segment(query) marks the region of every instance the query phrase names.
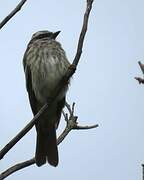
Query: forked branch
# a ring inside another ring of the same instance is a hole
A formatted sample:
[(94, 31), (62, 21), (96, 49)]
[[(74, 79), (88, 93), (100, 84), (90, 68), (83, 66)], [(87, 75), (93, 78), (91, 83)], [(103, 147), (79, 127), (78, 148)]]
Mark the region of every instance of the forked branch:
[[(72, 106), (72, 107), (67, 103), (66, 102), (66, 106), (68, 110), (67, 117), (67, 118), (66, 120), (65, 117), (66, 117), (65, 114), (67, 113), (63, 112), (64, 118), (65, 119), (66, 121), (66, 126), (64, 130), (58, 138), (57, 141), (58, 146), (65, 138), (69, 133), (71, 130), (80, 129), (90, 129), (98, 127), (98, 124), (91, 126), (79, 126), (77, 121), (78, 117), (76, 115), (75, 117), (74, 110), (74, 102)], [(1, 180), (7, 177), (17, 171), (32, 165), (35, 164), (35, 158), (31, 158), (33, 159), (30, 159), (26, 161), (19, 163), (9, 168), (2, 173), (0, 175), (0, 180)]]
[[(139, 83), (140, 84), (144, 84), (144, 78), (139, 77), (135, 77), (135, 78)], [(144, 76), (144, 64), (143, 64), (139, 61), (138, 63), (143, 74)]]

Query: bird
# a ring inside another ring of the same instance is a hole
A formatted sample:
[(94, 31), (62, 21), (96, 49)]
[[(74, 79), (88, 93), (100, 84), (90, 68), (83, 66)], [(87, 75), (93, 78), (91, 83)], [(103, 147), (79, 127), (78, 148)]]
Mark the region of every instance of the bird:
[[(60, 32), (61, 31), (52, 32), (47, 30), (43, 30), (37, 32), (33, 34), (31, 39), (27, 46), (23, 59), (23, 64), (26, 82), (26, 87), (28, 94), (30, 104), (34, 117), (43, 106), (51, 100), (52, 94), (59, 82), (65, 74), (70, 65), (70, 63), (62, 46), (56, 39)], [(64, 108), (66, 99), (66, 94), (68, 89), (69, 81), (63, 88), (52, 104), (49, 108), (47, 112), (43, 113), (39, 120), (35, 125), (37, 134), (36, 143), (35, 160), (37, 167), (41, 166), (47, 162), (51, 165), (55, 167), (58, 165), (59, 161), (58, 149), (57, 144), (56, 134), (56, 130), (58, 127), (60, 121), (62, 109)]]

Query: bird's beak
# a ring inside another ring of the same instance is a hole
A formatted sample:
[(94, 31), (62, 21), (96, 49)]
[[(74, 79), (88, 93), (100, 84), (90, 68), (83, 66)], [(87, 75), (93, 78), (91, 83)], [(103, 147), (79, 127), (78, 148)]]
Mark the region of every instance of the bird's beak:
[(55, 39), (61, 31), (56, 31), (58, 32), (53, 33), (53, 38)]

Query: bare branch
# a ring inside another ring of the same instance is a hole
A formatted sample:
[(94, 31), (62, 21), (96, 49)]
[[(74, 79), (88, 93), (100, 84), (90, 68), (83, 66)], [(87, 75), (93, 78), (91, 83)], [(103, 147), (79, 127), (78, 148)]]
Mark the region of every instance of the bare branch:
[(144, 84), (144, 79), (139, 77), (135, 77), (135, 78), (139, 83), (140, 84)]
[(67, 123), (68, 120), (68, 114), (64, 112), (64, 109), (62, 112), (64, 118)]
[[(80, 129), (90, 129), (98, 127), (98, 125), (88, 126), (78, 126), (77, 118), (78, 119), (74, 114), (70, 114), (66, 124), (66, 126), (62, 133), (61, 134), (58, 138), (57, 141), (57, 145), (59, 145), (65, 138), (69, 133), (71, 130)], [(2, 173), (0, 175), (0, 180), (1, 180), (7, 177), (17, 171), (27, 167), (31, 165), (35, 164), (35, 158), (32, 158), (32, 159), (19, 163), (9, 168)], [(74, 107), (72, 104), (73, 111), (74, 113)], [(70, 106), (68, 107), (71, 107), (68, 103), (66, 104)], [(72, 111), (72, 109), (69, 110)]]
[(92, 7), (93, 0), (87, 0), (87, 5), (86, 10), (84, 15), (84, 19), (82, 28), (79, 39), (77, 50), (73, 63), (73, 65), (77, 66), (79, 62), (82, 52), (83, 44), (84, 40), (88, 25), (88, 21), (90, 12)]
[(74, 114), (75, 102), (72, 104), (72, 114)]
[(72, 113), (70, 105), (66, 102), (65, 101), (65, 105), (69, 112), (70, 115)]
[[(144, 84), (144, 78), (139, 77), (135, 77), (135, 78), (139, 83), (140, 84)], [(143, 74), (144, 76), (144, 64), (142, 64), (139, 60), (138, 63)]]
[(78, 126), (73, 129), (80, 130), (86, 130), (96, 128), (100, 125), (96, 124), (95, 125), (87, 126)]
[(140, 67), (143, 74), (144, 74), (144, 64), (142, 64), (139, 60), (138, 63)]
[(142, 164), (142, 180), (144, 180), (144, 164)]
[(0, 29), (14, 16), (19, 10), (20, 12), (20, 10), (27, 0), (22, 0), (10, 14), (4, 18), (0, 24)]
[(73, 62), (68, 69), (65, 75), (58, 84), (56, 88), (53, 92), (52, 97), (48, 104), (45, 104), (35, 116), (16, 136), (0, 151), (0, 159), (2, 159), (7, 152), (25, 135), (34, 125), (37, 121), (38, 123), (39, 118), (44, 112), (48, 111), (48, 109), (54, 102), (56, 98), (59, 94), (65, 85), (66, 84), (67, 84), (71, 76), (75, 73), (76, 67), (77, 66), (80, 59), (83, 45), (84, 39), (87, 29), (89, 15), (92, 7), (93, 0), (87, 0), (86, 12), (85, 12), (82, 29), (81, 32), (78, 44), (77, 52)]
[(4, 179), (15, 172), (22, 169), (34, 164), (35, 164), (35, 158), (32, 158), (32, 159), (19, 163), (9, 168), (2, 173), (0, 175), (0, 180), (3, 180)]

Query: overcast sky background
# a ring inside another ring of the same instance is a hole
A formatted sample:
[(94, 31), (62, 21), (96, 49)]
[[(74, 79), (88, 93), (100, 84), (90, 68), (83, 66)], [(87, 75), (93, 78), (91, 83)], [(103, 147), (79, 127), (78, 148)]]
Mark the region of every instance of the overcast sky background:
[[(99, 128), (91, 130), (71, 132), (59, 147), (60, 164), (56, 169), (47, 164), (38, 169), (35, 165), (19, 171), (8, 178), (16, 180), (33, 179), (37, 180), (41, 179), (86, 180), (136, 180), (141, 179), (141, 164), (144, 163), (144, 104), (144, 86), (138, 84), (133, 77), (142, 75), (139, 67), (137, 61), (144, 61), (144, 0), (95, 0), (91, 14), (89, 24), (89, 28), (85, 40), (82, 57), (76, 73), (73, 78), (67, 98), (69, 103), (76, 102), (76, 114), (81, 125), (99, 124)], [(53, 31), (61, 30), (62, 31), (58, 39), (62, 44), (67, 53), (68, 58), (72, 62), (76, 49), (77, 42), (82, 23), (85, 6), (85, 0), (74, 1), (60, 0), (62, 1), (31, 0), (26, 3), (21, 10), (0, 32), (0, 85), (0, 146), (1, 148), (19, 131), (31, 120), (32, 115), (25, 86), (25, 82), (22, 61), (24, 52), (32, 34), (37, 31), (47, 29)], [(0, 163), (0, 172), (14, 164), (33, 157), (35, 150), (35, 129), (33, 128), (4, 158)], [(0, 1), (0, 17), (1, 21), (18, 3), (18, 0), (9, 1), (5, 0)]]

